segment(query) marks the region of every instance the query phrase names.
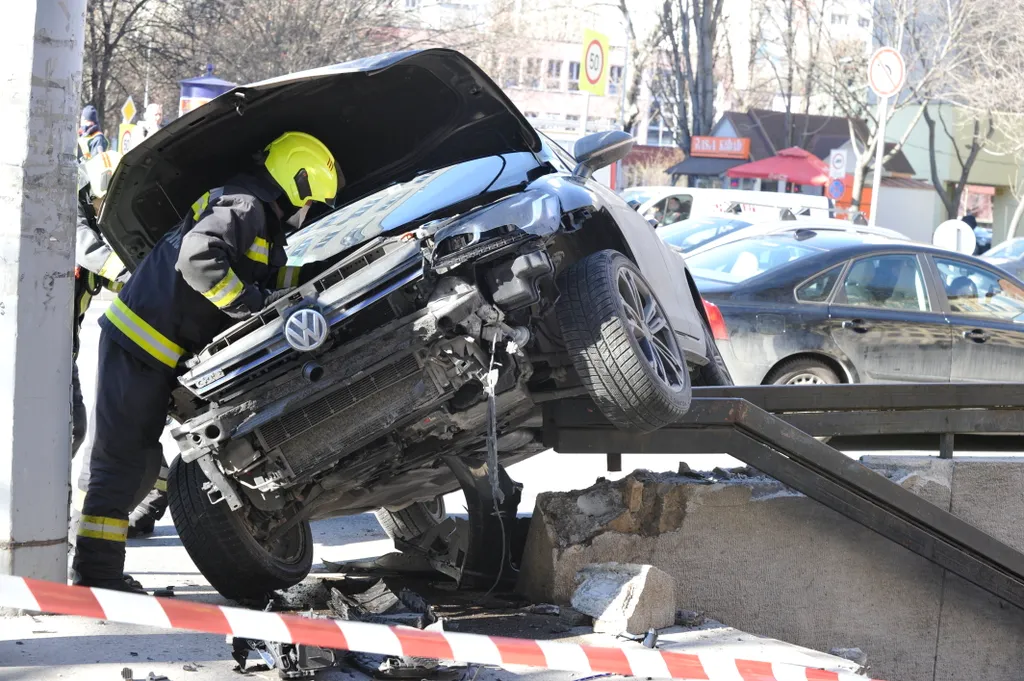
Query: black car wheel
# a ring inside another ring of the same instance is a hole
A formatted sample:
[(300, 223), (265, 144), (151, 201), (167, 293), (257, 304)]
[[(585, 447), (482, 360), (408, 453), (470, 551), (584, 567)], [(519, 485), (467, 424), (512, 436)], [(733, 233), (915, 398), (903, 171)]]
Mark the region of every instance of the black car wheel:
[(772, 371), (765, 383), (776, 385), (824, 385), (838, 384), (842, 382), (834, 370), (822, 361), (806, 358), (801, 358), (784, 362)]
[(434, 527), (444, 521), (447, 516), (443, 498), (439, 496), (428, 502), (416, 502), (409, 506), (397, 511), (392, 511), (382, 508), (375, 512), (376, 517), (383, 530), (390, 538), (413, 543)]
[(313, 542), (309, 521), (304, 521), (296, 525), (270, 548), (259, 540), (267, 519), (254, 507), (247, 505), (236, 512), (231, 510), (226, 502), (211, 504), (204, 486), (208, 481), (197, 462), (182, 462), (179, 456), (172, 464), (168, 480), (168, 491), (171, 513), (181, 541), (196, 566), (215, 589), (225, 597), (237, 600), (263, 597), (272, 591), (291, 587), (304, 579), (311, 569), (313, 556)]
[(634, 263), (617, 251), (605, 250), (593, 254), (570, 266), (559, 279), (560, 297), (557, 306), (557, 314), (565, 344), (583, 384), (605, 416), (618, 427), (650, 432), (676, 420), (687, 412), (691, 398), (691, 385), (687, 365), (662, 305)]

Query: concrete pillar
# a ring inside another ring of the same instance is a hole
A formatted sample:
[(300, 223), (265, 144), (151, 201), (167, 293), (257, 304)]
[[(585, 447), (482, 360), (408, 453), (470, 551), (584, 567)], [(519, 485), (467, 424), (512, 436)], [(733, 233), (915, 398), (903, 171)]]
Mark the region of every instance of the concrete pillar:
[(19, 0), (6, 6), (3, 55), (0, 71), (4, 102), (0, 109), (0, 129), (5, 133), (0, 149), (0, 423), (0, 574), (15, 574), (63, 582), (66, 577), (66, 543), (69, 494), (71, 338), (76, 169), (75, 150), (82, 64), (85, 0)]

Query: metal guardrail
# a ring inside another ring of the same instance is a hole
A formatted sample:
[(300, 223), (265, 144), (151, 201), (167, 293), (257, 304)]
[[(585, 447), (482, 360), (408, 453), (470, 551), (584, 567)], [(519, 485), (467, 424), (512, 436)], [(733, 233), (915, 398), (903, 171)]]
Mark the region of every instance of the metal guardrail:
[(972, 525), (930, 503), (851, 458), (814, 436), (902, 434), (908, 428), (939, 439), (963, 433), (1010, 436), (1024, 445), (1024, 385), (922, 385), (861, 385), (695, 389), (691, 410), (682, 420), (647, 435), (617, 430), (587, 398), (566, 399), (544, 405), (544, 443), (559, 452), (590, 453), (621, 452), (683, 454), (724, 452), (1024, 610), (1024, 555)]

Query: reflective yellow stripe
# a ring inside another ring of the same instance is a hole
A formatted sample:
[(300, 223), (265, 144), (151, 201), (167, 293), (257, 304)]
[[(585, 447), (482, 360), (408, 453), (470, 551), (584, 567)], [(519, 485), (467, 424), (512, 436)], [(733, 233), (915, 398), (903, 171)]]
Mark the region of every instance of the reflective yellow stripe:
[(106, 288), (110, 291), (116, 293), (120, 292), (123, 288), (124, 284), (120, 282), (116, 281), (107, 281)]
[(108, 308), (105, 315), (118, 329), (149, 354), (167, 366), (176, 367), (179, 360), (184, 353), (184, 349), (168, 339), (127, 307), (121, 299), (117, 297)]
[(245, 256), (256, 262), (264, 264), (269, 264), (270, 245), (268, 241), (259, 237), (256, 237), (251, 247), (246, 251)]
[(116, 253), (112, 252), (101, 267), (98, 273), (101, 276), (113, 280), (119, 275), (124, 268), (123, 263)]
[(244, 284), (230, 268), (224, 278), (208, 291), (202, 294), (209, 300), (218, 307), (222, 309), (232, 304), (242, 293), (244, 288)]
[(211, 192), (205, 192), (198, 200), (192, 204), (192, 212), (194, 221), (198, 222), (203, 212), (205, 211), (209, 204)]
[(279, 269), (277, 279), (277, 289), (291, 288), (298, 285), (299, 278), (301, 267), (288, 266), (284, 266)]
[(92, 295), (88, 291), (84, 291), (79, 299), (77, 313), (78, 316), (84, 315), (87, 311), (91, 303)]
[(125, 542), (127, 538), (128, 520), (98, 516), (81, 515), (78, 536), (117, 542)]
[(165, 492), (167, 491), (167, 481), (158, 479), (153, 487), (158, 491)]
[(82, 154), (84, 159), (88, 160), (91, 156), (89, 149), (89, 142), (91, 138), (79, 138), (78, 142), (79, 148)]

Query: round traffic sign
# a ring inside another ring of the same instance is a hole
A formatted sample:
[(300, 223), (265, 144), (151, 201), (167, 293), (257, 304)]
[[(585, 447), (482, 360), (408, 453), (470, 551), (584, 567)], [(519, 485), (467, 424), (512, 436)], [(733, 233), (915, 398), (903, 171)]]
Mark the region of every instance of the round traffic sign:
[(830, 155), (830, 167), (835, 175), (833, 176), (839, 176), (845, 174), (846, 166), (846, 158), (844, 153), (834, 153)]
[(596, 85), (601, 81), (603, 74), (606, 60), (601, 43), (597, 40), (592, 40), (587, 46), (585, 56), (585, 75), (588, 81), (592, 85)]
[(898, 93), (903, 86), (906, 76), (906, 67), (903, 59), (899, 52), (892, 48), (884, 47), (876, 51), (869, 61), (868, 70), (869, 84), (874, 93), (880, 97), (889, 97)]
[(932, 244), (940, 248), (968, 255), (972, 255), (976, 247), (976, 237), (972, 229), (963, 220), (953, 219), (942, 223), (934, 230)]
[(835, 179), (830, 182), (828, 189), (829, 197), (834, 200), (838, 200), (842, 197), (845, 190), (845, 186), (843, 180), (839, 179)]

